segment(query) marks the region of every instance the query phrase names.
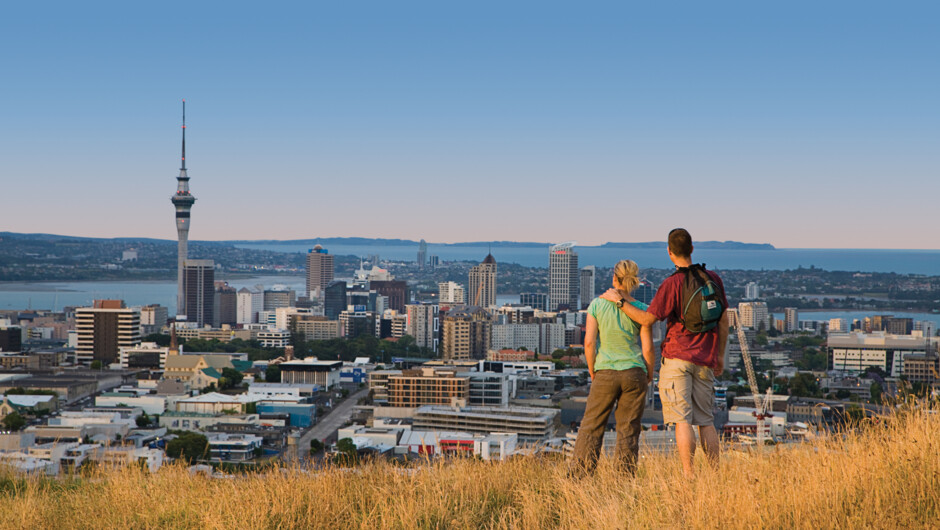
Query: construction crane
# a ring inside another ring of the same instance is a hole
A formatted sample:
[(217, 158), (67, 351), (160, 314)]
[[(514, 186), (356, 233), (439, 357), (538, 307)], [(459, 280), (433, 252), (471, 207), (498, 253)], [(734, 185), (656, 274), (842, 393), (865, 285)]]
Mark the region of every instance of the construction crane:
[(745, 367), (749, 385), (752, 393), (756, 411), (755, 409), (754, 415), (756, 420), (756, 440), (758, 449), (762, 450), (766, 442), (765, 429), (765, 419), (771, 415), (766, 414), (772, 400), (772, 385), (768, 387), (767, 395), (762, 397), (760, 394), (746, 336), (742, 326), (737, 326), (737, 334), (742, 357)]

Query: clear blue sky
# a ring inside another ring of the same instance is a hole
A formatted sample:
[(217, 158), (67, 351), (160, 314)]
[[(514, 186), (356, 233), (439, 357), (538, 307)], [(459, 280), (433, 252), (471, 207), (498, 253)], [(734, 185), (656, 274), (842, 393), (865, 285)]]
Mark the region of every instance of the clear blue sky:
[(424, 238), (430, 241), (506, 240), (603, 242), (663, 240), (669, 227), (687, 226), (695, 238), (765, 242), (784, 247), (940, 248), (936, 215), (940, 186), (940, 3), (844, 1), (730, 2), (437, 2), (300, 1), (294, 4), (218, 2), (6, 2), (0, 13), (0, 230), (78, 235), (176, 238), (170, 200), (178, 170), (180, 99), (187, 98), (188, 164), (195, 197), (191, 239), (279, 239), (334, 236)]

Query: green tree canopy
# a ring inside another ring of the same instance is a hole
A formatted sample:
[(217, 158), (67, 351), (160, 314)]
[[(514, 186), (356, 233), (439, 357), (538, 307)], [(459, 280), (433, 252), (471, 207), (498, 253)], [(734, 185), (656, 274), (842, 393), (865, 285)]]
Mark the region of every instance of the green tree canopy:
[(166, 447), (166, 454), (171, 457), (191, 462), (200, 459), (206, 458), (208, 454), (208, 441), (206, 436), (197, 433), (187, 432), (179, 435), (176, 439), (170, 441)]
[(1, 420), (3, 425), (4, 429), (10, 431), (18, 431), (24, 427), (27, 423), (25, 419), (16, 411), (12, 411)]

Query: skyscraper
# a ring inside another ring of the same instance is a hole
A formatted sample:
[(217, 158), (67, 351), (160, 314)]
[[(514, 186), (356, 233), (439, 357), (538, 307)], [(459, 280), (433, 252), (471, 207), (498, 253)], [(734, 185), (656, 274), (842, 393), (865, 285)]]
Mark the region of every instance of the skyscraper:
[(549, 290), (549, 310), (555, 310), (561, 308), (578, 309), (578, 304), (580, 283), (577, 253), (572, 249), (576, 243), (572, 241), (563, 243), (550, 247), (549, 262), (550, 281)]
[[(417, 264), (420, 269), (422, 269), (425, 267), (427, 255), (427, 244), (425, 240), (421, 239), (419, 244), (419, 248), (417, 254)], [(373, 264), (374, 267), (377, 264)]]
[(466, 304), (465, 292), (464, 288), (455, 282), (450, 281), (446, 282), (438, 282), (439, 294), (439, 303)]
[(438, 351), (439, 312), (439, 306), (435, 304), (410, 304), (406, 306), (407, 321), (406, 328), (406, 333), (415, 338), (415, 341), (418, 346), (428, 348), (436, 352)]
[(586, 309), (594, 298), (595, 288), (596, 268), (592, 265), (588, 265), (581, 269), (580, 274), (580, 293), (581, 309)]
[(316, 245), (313, 249), (310, 249), (307, 255), (306, 266), (306, 280), (307, 296), (311, 299), (321, 297), (324, 289), (333, 281), (334, 275), (334, 260), (332, 255), (320, 245)]
[(472, 267), (469, 273), (469, 291), (468, 295), (470, 304), (486, 308), (496, 305), (496, 287), (497, 265), (496, 261), (492, 254), (488, 254), (481, 264)]
[(190, 225), (190, 211), (196, 199), (189, 191), (189, 178), (187, 172), (185, 158), (185, 100), (183, 100), (182, 144), (181, 165), (178, 181), (178, 187), (175, 195), (170, 198), (176, 210), (175, 216), (178, 235), (178, 291), (176, 312), (178, 317), (186, 315), (185, 310), (186, 304), (184, 290), (184, 266), (188, 253), (188, 236)]
[(796, 331), (799, 329), (799, 324), (798, 309), (796, 308), (788, 307), (784, 309), (785, 319), (784, 331), (788, 333)]
[(184, 264), (184, 308), (187, 321), (194, 322), (200, 327), (214, 324), (214, 262), (210, 260), (186, 260)]

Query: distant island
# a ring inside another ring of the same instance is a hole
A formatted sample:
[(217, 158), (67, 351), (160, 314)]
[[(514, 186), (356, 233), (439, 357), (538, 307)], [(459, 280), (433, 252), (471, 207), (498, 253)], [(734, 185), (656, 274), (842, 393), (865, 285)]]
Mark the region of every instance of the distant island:
[[(224, 240), (220, 241), (198, 240), (189, 241), (206, 245), (308, 245), (312, 247), (317, 244), (326, 245), (371, 246), (416, 246), (420, 243), (414, 240), (352, 237), (323, 237), (316, 238), (285, 240)], [(39, 233), (32, 234), (8, 232), (0, 232), (0, 238), (51, 242), (52, 241), (104, 241), (121, 243), (178, 244), (176, 239), (137, 238), (133, 237), (101, 238), (47, 234)], [(484, 241), (445, 243), (427, 242), (431, 245), (450, 247), (474, 247), (489, 246), (493, 248), (546, 248), (556, 243), (545, 242)], [(765, 243), (747, 243), (732, 241), (704, 241), (695, 243), (696, 249), (775, 250), (773, 245)], [(583, 248), (622, 248), (626, 249), (647, 248), (666, 248), (667, 243), (663, 242), (608, 242), (601, 245), (576, 245)]]

